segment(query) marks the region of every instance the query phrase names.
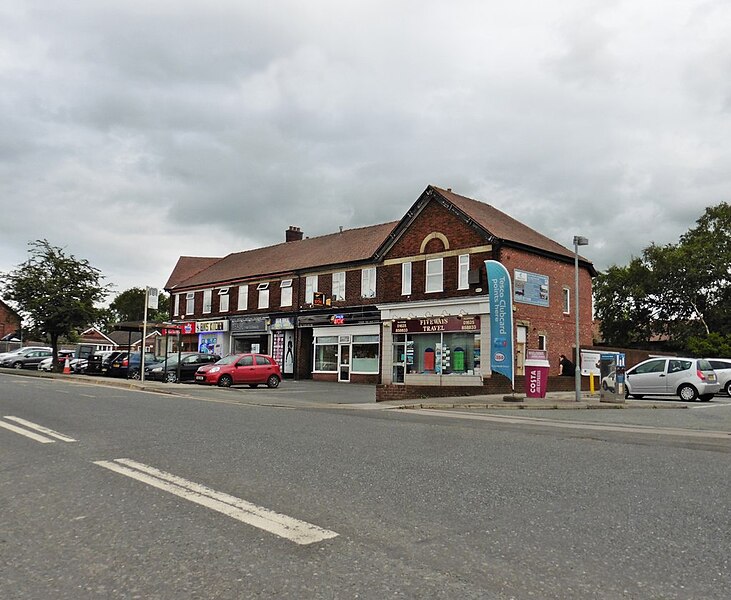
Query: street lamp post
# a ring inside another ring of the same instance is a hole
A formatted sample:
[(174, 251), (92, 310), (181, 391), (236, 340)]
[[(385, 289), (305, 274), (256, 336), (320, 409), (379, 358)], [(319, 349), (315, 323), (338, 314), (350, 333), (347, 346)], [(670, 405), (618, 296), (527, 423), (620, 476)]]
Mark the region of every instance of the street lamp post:
[(575, 401), (580, 403), (581, 399), (580, 343), (579, 326), (579, 282), (578, 247), (588, 245), (588, 238), (581, 236), (574, 236), (573, 239), (575, 257), (575, 333), (576, 339), (575, 387)]

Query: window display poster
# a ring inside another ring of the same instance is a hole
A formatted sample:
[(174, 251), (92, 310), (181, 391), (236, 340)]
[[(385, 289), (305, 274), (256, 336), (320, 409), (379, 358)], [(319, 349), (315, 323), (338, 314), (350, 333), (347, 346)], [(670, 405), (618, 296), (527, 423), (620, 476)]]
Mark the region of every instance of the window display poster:
[(549, 280), (548, 276), (527, 272), (516, 269), (514, 271), (514, 301), (539, 306), (549, 307)]

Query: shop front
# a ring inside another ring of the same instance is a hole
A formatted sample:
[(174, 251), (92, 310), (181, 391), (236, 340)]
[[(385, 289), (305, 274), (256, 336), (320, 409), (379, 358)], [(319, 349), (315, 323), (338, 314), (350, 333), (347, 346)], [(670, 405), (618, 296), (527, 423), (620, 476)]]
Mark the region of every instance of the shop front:
[(220, 356), (224, 356), (229, 353), (230, 346), (227, 333), (229, 330), (229, 322), (226, 318), (217, 320), (197, 321), (195, 325), (198, 338), (196, 351), (203, 353), (216, 354)]
[(270, 320), (268, 316), (248, 316), (246, 317), (235, 317), (230, 319), (231, 345), (231, 353), (245, 353), (252, 352), (266, 354), (270, 354), (269, 333), (269, 322)]
[(380, 325), (357, 325), (348, 326), (314, 327), (313, 332), (313, 379), (342, 382), (375, 383), (379, 380), (380, 364)]
[[(180, 351), (185, 352), (197, 352), (199, 345), (195, 322), (174, 322), (172, 326), (179, 331), (179, 336)], [(177, 341), (176, 337), (169, 337), (168, 340), (169, 345), (167, 349), (168, 352), (177, 352), (178, 349), (175, 343)]]
[(278, 363), (285, 378), (294, 378), (295, 356), (295, 342), (295, 317), (277, 317), (272, 319), (270, 326), (270, 330), (272, 335), (272, 356)]
[(489, 320), (487, 316), (488, 308), (485, 302), (427, 302), (382, 306), (384, 355), (383, 368), (383, 382), (396, 384), (448, 386), (481, 386), (483, 377), (489, 376), (489, 362), (483, 365), (482, 352), (486, 348)]

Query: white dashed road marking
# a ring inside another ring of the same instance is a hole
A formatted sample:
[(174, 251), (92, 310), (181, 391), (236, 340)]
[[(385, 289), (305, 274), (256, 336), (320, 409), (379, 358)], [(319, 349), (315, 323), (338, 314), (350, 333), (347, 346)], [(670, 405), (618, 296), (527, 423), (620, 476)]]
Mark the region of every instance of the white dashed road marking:
[(57, 440), (68, 442), (75, 442), (76, 440), (50, 429), (15, 416), (5, 416), (4, 419), (13, 421), (24, 426), (19, 427), (10, 423), (0, 420), (0, 427), (31, 439), (40, 443), (53, 443)]
[(233, 496), (225, 494), (146, 465), (127, 459), (117, 459), (113, 461), (95, 461), (95, 464), (196, 503), (263, 530), (302, 545), (314, 543), (336, 537), (337, 533), (253, 504)]

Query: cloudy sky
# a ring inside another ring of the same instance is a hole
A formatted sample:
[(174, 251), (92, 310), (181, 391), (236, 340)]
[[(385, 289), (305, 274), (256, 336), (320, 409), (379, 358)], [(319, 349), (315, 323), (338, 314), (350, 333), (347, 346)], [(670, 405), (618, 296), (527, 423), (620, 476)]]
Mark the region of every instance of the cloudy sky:
[(429, 183), (487, 202), (569, 247), (575, 233), (591, 239), (583, 253), (601, 269), (626, 262), (651, 242), (674, 243), (709, 206), (731, 198), (731, 4), (726, 0), (362, 0), (173, 0), (74, 0), (3, 0), (0, 13), (0, 271), (9, 271), (27, 258), (28, 241), (43, 238), (99, 268), (118, 292), (133, 286), (163, 286), (179, 255), (215, 256), (283, 241), (286, 227), (297, 224), (309, 236), (399, 219)]

